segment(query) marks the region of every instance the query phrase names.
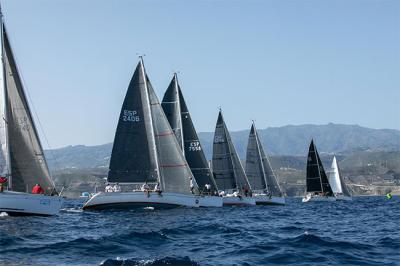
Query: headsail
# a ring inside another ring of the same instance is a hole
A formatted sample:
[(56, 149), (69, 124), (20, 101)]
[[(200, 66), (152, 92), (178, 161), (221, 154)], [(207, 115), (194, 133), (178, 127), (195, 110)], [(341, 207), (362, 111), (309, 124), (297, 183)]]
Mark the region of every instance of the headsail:
[(204, 190), (206, 184), (211, 185), (211, 192), (218, 192), (217, 187), (201, 145), (190, 115), (177, 79), (177, 75), (175, 74), (163, 98), (162, 107), (179, 143), (183, 142), (183, 152), (198, 185), (200, 190)]
[(108, 182), (114, 182), (128, 183), (157, 182), (159, 179), (155, 144), (150, 106), (148, 94), (145, 82), (145, 71), (141, 60), (137, 66), (129, 85), (122, 107), (116, 132), (110, 162), (110, 166), (108, 176)]
[(8, 133), (8, 147), (10, 155), (10, 160), (9, 164), (11, 167), (11, 190), (25, 192), (31, 189), (37, 182), (48, 191), (54, 190), (54, 184), (51, 178), (47, 164), (40, 141), (24, 90), (21, 78), (13, 55), (11, 46), (3, 23), (2, 36), (3, 40), (3, 65), (5, 82), (6, 110), (5, 123)]
[(332, 190), (325, 172), (320, 158), (314, 143), (312, 139), (309, 149), (308, 157), (307, 162), (307, 176), (306, 180), (307, 188), (307, 192), (323, 192), (329, 195), (333, 195)]
[(165, 192), (176, 192), (184, 194), (190, 194), (190, 178), (194, 178), (192, 174), (176, 138), (167, 119), (151, 84), (147, 77), (147, 82), (149, 94), (149, 98), (151, 107), (151, 111), (154, 127), (154, 131), (156, 142), (161, 180), (161, 184)]
[(225, 190), (240, 189), (245, 188), (252, 189), (248, 181), (239, 157), (233, 144), (222, 115), (222, 113), (220, 110), (217, 122), (215, 131), (213, 147), (213, 159), (212, 161), (214, 178), (215, 178), (219, 190)]
[(346, 196), (351, 196), (351, 194), (346, 185), (341, 175), (340, 176), (340, 171), (338, 166), (336, 157), (334, 156), (332, 163), (332, 167), (331, 165), (332, 170), (330, 173), (329, 178), (329, 182), (331, 185), (333, 192), (336, 193), (342, 194)]
[(267, 190), (271, 195), (276, 196), (281, 196), (282, 194), (275, 174), (272, 168), (263, 148), (256, 129), (253, 122), (249, 136), (246, 159), (246, 173), (250, 184), (253, 190)]
[(161, 104), (164, 112), (168, 120), (182, 150), (183, 148), (183, 131), (182, 127), (181, 108), (179, 98), (179, 94), (178, 89), (179, 91), (177, 76), (178, 75), (174, 74), (173, 78), (165, 93)]

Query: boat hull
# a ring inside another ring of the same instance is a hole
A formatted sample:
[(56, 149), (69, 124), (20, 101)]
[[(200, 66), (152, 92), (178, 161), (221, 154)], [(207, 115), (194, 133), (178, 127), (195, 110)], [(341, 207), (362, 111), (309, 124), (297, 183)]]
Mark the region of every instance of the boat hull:
[(302, 199), (303, 204), (304, 203), (311, 202), (319, 202), (332, 201), (336, 201), (336, 198), (331, 196), (331, 197), (320, 196), (316, 195), (308, 195)]
[(256, 195), (254, 196), (256, 203), (256, 205), (285, 205), (285, 198), (283, 197), (278, 197), (274, 196), (270, 197), (266, 195)]
[(30, 215), (45, 216), (50, 216), (57, 215), (59, 212), (63, 203), (63, 198), (58, 196), (50, 196), (17, 192), (5, 191), (0, 194), (0, 212), (5, 212), (11, 216), (26, 216)]
[(223, 199), (223, 206), (252, 206), (256, 205), (256, 203), (255, 198), (251, 197), (246, 197), (228, 196), (224, 196)]
[(199, 206), (202, 207), (222, 207), (223, 205), (223, 199), (222, 197), (214, 196), (199, 196)]
[(167, 209), (181, 207), (200, 207), (200, 202), (199, 198), (193, 195), (189, 195), (176, 193), (162, 193), (160, 196), (158, 193), (154, 192), (148, 194), (140, 191), (141, 192), (120, 192), (122, 193), (115, 192), (107, 193), (101, 192), (96, 194), (87, 201), (83, 207), (83, 210), (99, 210), (122, 209), (128, 209), (145, 208), (149, 207), (157, 209)]

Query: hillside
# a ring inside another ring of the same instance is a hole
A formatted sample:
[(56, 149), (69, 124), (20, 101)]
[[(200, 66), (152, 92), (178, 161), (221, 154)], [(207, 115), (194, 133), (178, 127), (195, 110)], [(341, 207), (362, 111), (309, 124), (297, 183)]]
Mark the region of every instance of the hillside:
[[(318, 149), (321, 154), (341, 154), (345, 155), (358, 151), (400, 151), (400, 131), (384, 129), (380, 130), (351, 125), (327, 124), (329, 125), (306, 125), (277, 127), (258, 130), (265, 149), (271, 155), (302, 156), (306, 156), (310, 139), (314, 138), (316, 142)], [(86, 168), (107, 167), (112, 149), (112, 143), (94, 146), (86, 146), (82, 145), (74, 146), (70, 146), (46, 152), (51, 169), (76, 168)], [(247, 145), (248, 131), (238, 131), (236, 132), (231, 132), (232, 137), (240, 157), (244, 158)], [(203, 148), (206, 154), (207, 158), (211, 159), (212, 153), (213, 132), (199, 134)]]
[[(315, 139), (325, 168), (329, 169), (333, 154), (337, 156), (344, 178), (355, 194), (381, 194), (390, 191), (400, 194), (400, 131), (394, 130), (382, 130), (370, 129), (357, 126), (328, 124), (320, 126), (310, 125), (281, 127), (277, 128), (259, 129), (259, 133), (265, 148), (269, 153), (272, 166), (278, 176), (283, 189), (290, 196), (303, 195), (305, 190), (305, 178), (306, 158), (309, 142), (312, 136)], [(112, 143), (94, 146), (79, 145), (66, 147), (46, 152), (48, 161), (57, 185), (65, 187), (66, 196), (78, 197), (82, 191), (93, 191), (96, 186), (101, 188), (104, 183), (104, 178), (107, 174), (109, 161), (112, 148)], [(245, 160), (245, 151), (247, 144), (248, 131), (231, 132), (233, 140), (241, 158)], [(207, 158), (211, 158), (212, 149), (213, 133), (199, 133)]]

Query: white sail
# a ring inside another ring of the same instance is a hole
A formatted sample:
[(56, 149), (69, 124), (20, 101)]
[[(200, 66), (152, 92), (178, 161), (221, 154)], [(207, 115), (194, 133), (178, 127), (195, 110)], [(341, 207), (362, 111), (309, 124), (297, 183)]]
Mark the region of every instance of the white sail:
[(338, 167), (336, 157), (334, 157), (332, 163), (331, 170), (329, 176), (329, 182), (331, 186), (334, 193), (343, 193), (341, 181)]

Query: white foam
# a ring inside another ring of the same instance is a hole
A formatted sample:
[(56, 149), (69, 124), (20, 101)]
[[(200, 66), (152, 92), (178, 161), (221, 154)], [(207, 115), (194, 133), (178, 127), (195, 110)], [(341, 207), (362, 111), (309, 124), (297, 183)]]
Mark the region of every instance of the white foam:
[(0, 217), (8, 217), (9, 215), (5, 212), (0, 212)]

